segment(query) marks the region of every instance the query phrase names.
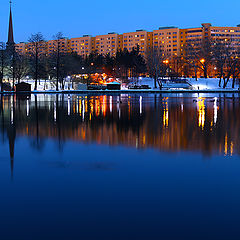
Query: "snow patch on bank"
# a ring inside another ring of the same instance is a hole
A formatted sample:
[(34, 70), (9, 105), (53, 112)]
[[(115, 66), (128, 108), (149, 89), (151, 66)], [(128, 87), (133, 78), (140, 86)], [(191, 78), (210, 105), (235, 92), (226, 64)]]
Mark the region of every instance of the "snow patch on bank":
[[(220, 88), (219, 86), (219, 79), (217, 78), (199, 78), (196, 82), (196, 79), (194, 78), (186, 78), (187, 82), (192, 86), (191, 89), (196, 90), (221, 90), (223, 85), (223, 81), (222, 79), (221, 86)], [(151, 78), (139, 78), (139, 80), (133, 82), (140, 85), (149, 85), (153, 90), (154, 86), (154, 80)], [(236, 79), (234, 89), (232, 87), (232, 79), (230, 79), (225, 89), (237, 90), (238, 90), (239, 86), (239, 83)], [(173, 89), (174, 87), (174, 83), (173, 83), (170, 81), (166, 80), (166, 84), (162, 85), (165, 86), (171, 86)], [(176, 85), (175, 83), (175, 87), (179, 88), (180, 84), (178, 82)]]

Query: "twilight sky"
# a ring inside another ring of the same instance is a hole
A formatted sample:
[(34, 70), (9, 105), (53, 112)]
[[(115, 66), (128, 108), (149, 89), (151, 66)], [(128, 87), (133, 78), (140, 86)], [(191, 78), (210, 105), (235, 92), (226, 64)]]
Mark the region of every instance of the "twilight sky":
[[(109, 32), (116, 32), (121, 33), (134, 31), (137, 29), (144, 29), (150, 31), (161, 26), (177, 26), (181, 28), (190, 27), (197, 27), (204, 22), (210, 22), (216, 26), (235, 26), (240, 23), (240, 13), (239, 15), (240, 4), (240, 0), (203, 0), (199, 1), (189, 0), (137, 0), (121, 0), (117, 1), (103, 0), (87, 0), (83, 1), (77, 0), (13, 0), (13, 14), (15, 42), (27, 41), (31, 33), (42, 32), (46, 39), (51, 39), (56, 32), (62, 31), (66, 37), (79, 37), (85, 34), (97, 35), (98, 34), (106, 34)], [(0, 41), (6, 41), (7, 37), (8, 20), (9, 12), (9, 0), (1, 0), (0, 15)]]

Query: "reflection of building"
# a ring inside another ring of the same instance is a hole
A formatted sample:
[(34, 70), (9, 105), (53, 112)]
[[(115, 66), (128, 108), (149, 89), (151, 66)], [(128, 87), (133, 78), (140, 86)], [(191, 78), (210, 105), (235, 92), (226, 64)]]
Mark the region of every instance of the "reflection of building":
[(13, 96), (9, 97), (6, 101), (4, 100), (3, 96), (1, 96), (0, 101), (0, 113), (1, 129), (2, 141), (5, 142), (7, 136), (10, 158), (11, 176), (13, 177), (14, 159), (14, 153), (16, 134), (15, 115), (15, 107), (14, 98)]
[[(218, 98), (218, 101), (206, 98), (196, 98), (195, 102), (188, 98), (165, 98), (159, 95), (151, 97), (122, 95), (118, 96), (71, 96), (71, 98), (59, 96), (57, 100), (55, 95), (47, 96), (38, 95), (36, 105), (34, 97), (30, 100), (21, 100), (21, 105), (17, 99), (15, 103), (14, 126), (4, 127), (8, 134), (12, 157), (15, 136), (31, 136), (31, 140), (35, 138), (38, 145), (42, 143), (38, 139), (50, 138), (54, 138), (60, 142), (71, 140), (87, 143), (94, 143), (110, 145), (122, 145), (140, 148), (152, 148), (167, 151), (197, 151), (206, 154), (220, 153), (228, 155), (239, 154), (240, 138), (238, 133), (240, 130), (240, 105), (236, 98), (229, 99), (223, 98)], [(11, 99), (7, 96), (3, 96), (3, 116), (6, 122), (11, 123)]]

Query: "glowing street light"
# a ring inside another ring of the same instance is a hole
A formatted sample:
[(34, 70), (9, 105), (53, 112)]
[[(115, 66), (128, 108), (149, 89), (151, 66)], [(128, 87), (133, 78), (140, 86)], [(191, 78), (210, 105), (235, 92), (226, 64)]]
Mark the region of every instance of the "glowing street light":
[(203, 65), (205, 63), (205, 59), (201, 59), (200, 61)]
[(164, 60), (163, 63), (165, 64), (169, 64), (169, 60)]

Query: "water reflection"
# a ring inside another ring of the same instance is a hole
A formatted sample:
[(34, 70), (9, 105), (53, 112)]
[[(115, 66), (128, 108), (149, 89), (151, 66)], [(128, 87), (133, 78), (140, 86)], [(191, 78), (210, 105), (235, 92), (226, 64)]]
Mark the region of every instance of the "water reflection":
[[(12, 239), (122, 239), (158, 239), (206, 239), (207, 235), (214, 239), (239, 239), (240, 194), (239, 193), (240, 178), (239, 174), (240, 100), (238, 95), (161, 95), (137, 94), (135, 95), (105, 95), (101, 96), (69, 95), (1, 96), (0, 101), (0, 139), (2, 149), (0, 163), (1, 189), (2, 197), (0, 202), (2, 219), (1, 235), (3, 240)], [(9, 181), (9, 165), (14, 176), (14, 181)], [(229, 162), (225, 160), (233, 156)]]
[(207, 155), (215, 154), (228, 155), (239, 154), (240, 128), (240, 101), (238, 95), (231, 95), (207, 96), (203, 97), (195, 96), (175, 97), (160, 95), (152, 95), (144, 94), (142, 95), (116, 95), (110, 96), (106, 95), (100, 96), (72, 95), (35, 95), (18, 97), (16, 96), (1, 96), (1, 141), (4, 142), (8, 141), (11, 160), (11, 165), (13, 170), (14, 146), (16, 138), (23, 137), (27, 137), (30, 143), (29, 146), (39, 151), (43, 149), (45, 140), (52, 138), (57, 140), (59, 149), (63, 148), (66, 141), (77, 141), (87, 143), (130, 146), (136, 148), (152, 148), (167, 151), (197, 151)]

